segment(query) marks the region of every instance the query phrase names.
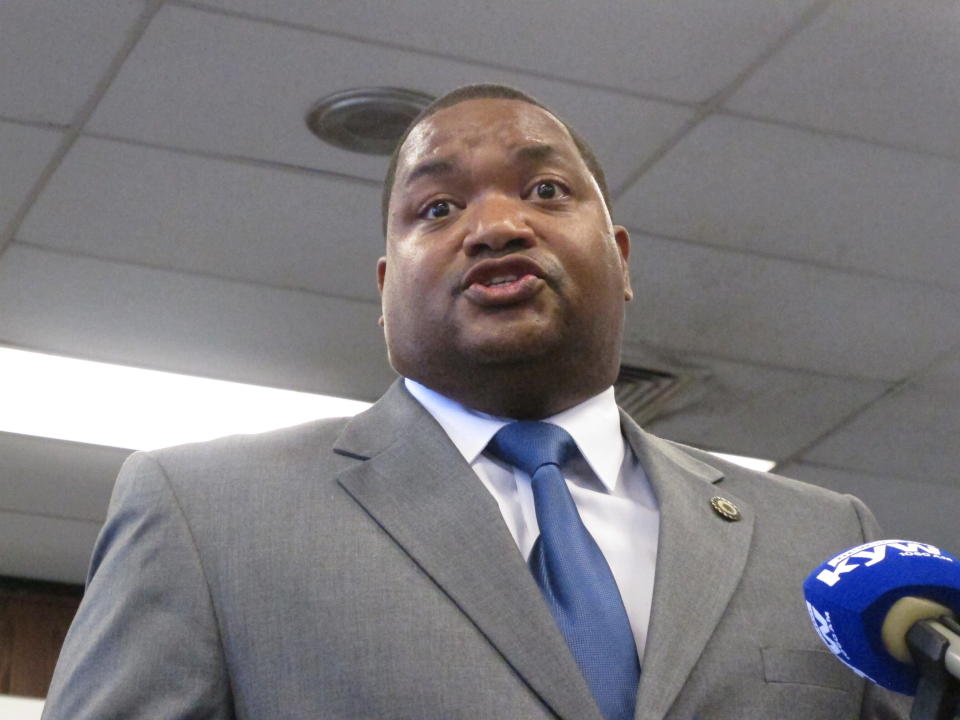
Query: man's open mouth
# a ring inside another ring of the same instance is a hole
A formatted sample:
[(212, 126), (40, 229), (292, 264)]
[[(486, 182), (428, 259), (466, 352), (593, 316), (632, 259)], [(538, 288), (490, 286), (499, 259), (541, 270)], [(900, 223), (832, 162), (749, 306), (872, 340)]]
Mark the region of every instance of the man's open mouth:
[(463, 294), (471, 301), (484, 306), (501, 306), (524, 302), (538, 293), (545, 284), (543, 277), (544, 273), (537, 263), (524, 255), (497, 259), (482, 260), (466, 274), (463, 284)]

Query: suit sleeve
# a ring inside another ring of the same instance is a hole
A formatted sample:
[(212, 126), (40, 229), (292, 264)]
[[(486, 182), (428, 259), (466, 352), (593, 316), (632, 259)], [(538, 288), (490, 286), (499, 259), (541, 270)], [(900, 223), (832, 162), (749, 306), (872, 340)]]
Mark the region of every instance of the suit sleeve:
[[(861, 720), (905, 720), (909, 717), (912, 704), (912, 698), (886, 690), (866, 680), (866, 686), (861, 711)], [(864, 542), (869, 542), (881, 538), (881, 532), (877, 521), (872, 513), (862, 501), (853, 496), (849, 496), (860, 522)]]
[(158, 461), (146, 453), (136, 453), (126, 461), (118, 478), (106, 520), (94, 548), (85, 594), (61, 651), (44, 710), (43, 720), (89, 720), (179, 718), (226, 720), (233, 717), (229, 682), (212, 602), (196, 545), (171, 485)]

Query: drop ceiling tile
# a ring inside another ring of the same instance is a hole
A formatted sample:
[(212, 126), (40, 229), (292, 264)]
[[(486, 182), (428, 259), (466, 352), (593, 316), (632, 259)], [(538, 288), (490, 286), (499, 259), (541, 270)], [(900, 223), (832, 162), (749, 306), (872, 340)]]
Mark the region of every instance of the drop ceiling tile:
[(4, 549), (0, 556), (0, 576), (78, 584), (82, 584), (85, 579), (93, 547), (102, 523), (0, 511), (0, 546)]
[[(646, 429), (660, 436), (706, 449), (779, 461), (804, 448), (855, 410), (880, 395), (889, 385), (876, 381), (863, 381), (740, 363), (703, 356), (684, 355), (680, 361), (666, 366), (704, 378), (666, 407), (664, 415), (647, 424)], [(628, 346), (625, 357), (631, 356)]]
[(587, 137), (596, 140), (598, 156), (606, 163), (611, 185), (616, 186), (690, 116), (690, 110), (601, 90), (589, 90), (511, 72), (486, 70), (469, 64), (408, 51), (180, 7), (166, 6), (157, 14), (87, 125), (92, 132), (195, 150), (262, 159), (381, 180), (386, 169), (387, 159), (343, 151), (317, 141), (306, 128), (303, 117), (320, 97), (352, 87), (401, 86), (436, 95), (463, 83), (489, 81), (518, 85), (551, 104)]
[(0, 270), (0, 342), (92, 359), (239, 381), (367, 399), (377, 398), (395, 376), (387, 363), (382, 334), (377, 322), (380, 305), (320, 296), (315, 294), (197, 276), (75, 256), (14, 243), (5, 251)]
[(0, 121), (0, 208), (0, 229), (12, 220), (55, 152), (62, 138), (62, 133)]
[(960, 296), (908, 283), (848, 274), (800, 263), (635, 234), (631, 260), (635, 298), (628, 306), (627, 339), (663, 349), (709, 355), (740, 361), (863, 379), (898, 380), (911, 374), (960, 340)]
[(721, 3), (698, 0), (607, 0), (590, 4), (575, 0), (529, 0), (523, 3), (426, 0), (386, 4), (371, 0), (358, 0), (348, 3), (319, 3), (306, 0), (270, 4), (261, 0), (207, 0), (205, 4), (441, 53), (482, 62), (581, 81), (697, 102), (706, 100), (737, 75), (788, 27), (813, 2), (801, 0), (772, 3), (761, 0), (737, 0)]
[(960, 17), (954, 0), (873, 0), (869, 2), (835, 3), (753, 75), (728, 104), (732, 107), (746, 112), (944, 154), (958, 159), (960, 155), (960, 48), (956, 38), (960, 32)]
[(375, 264), (383, 249), (379, 210), (380, 189), (369, 184), (254, 164), (223, 161), (124, 143), (80, 138), (22, 225), (17, 238), (28, 243), (147, 265), (203, 273), (377, 302)]
[(131, 452), (127, 450), (10, 433), (0, 432), (0, 510), (49, 515), (95, 522), (103, 522), (116, 476), (122, 463)]
[(55, 0), (4, 0), (0, 5), (0, 65), (4, 70), (0, 75), (0, 114), (21, 119), (68, 125), (93, 92), (116, 54), (124, 44), (145, 5), (142, 0), (73, 0), (66, 2)]
[(906, 539), (932, 543), (954, 554), (960, 554), (960, 533), (957, 526), (957, 509), (960, 505), (960, 487), (929, 485), (907, 479), (849, 471), (806, 463), (794, 463), (777, 470), (778, 473), (839, 492), (852, 494), (863, 500), (873, 512), (881, 526), (882, 537)]
[(801, 458), (812, 462), (881, 474), (890, 474), (919, 482), (945, 484), (960, 488), (960, 404), (960, 357), (955, 357), (876, 402), (845, 426), (830, 435)]
[(960, 221), (960, 164), (765, 123), (715, 116), (693, 131), (626, 192), (615, 208), (619, 221), (653, 233), (757, 252), (960, 288), (960, 244), (955, 240)]

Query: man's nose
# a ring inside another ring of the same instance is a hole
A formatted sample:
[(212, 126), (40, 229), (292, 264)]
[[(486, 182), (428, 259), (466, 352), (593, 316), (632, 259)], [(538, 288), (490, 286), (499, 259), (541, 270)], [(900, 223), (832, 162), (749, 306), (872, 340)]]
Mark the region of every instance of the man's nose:
[(536, 235), (528, 223), (522, 200), (497, 196), (475, 202), (468, 210), (470, 223), (464, 241), (465, 252), (471, 256), (486, 252), (494, 252), (511, 251), (532, 246)]

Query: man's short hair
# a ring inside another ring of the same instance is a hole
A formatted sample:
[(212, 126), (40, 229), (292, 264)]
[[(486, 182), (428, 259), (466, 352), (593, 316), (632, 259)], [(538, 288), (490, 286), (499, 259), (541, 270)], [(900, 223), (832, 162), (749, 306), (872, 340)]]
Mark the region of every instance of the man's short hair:
[(412, 130), (423, 121), (440, 110), (472, 99), (501, 99), (516, 100), (528, 103), (543, 109), (559, 121), (569, 133), (585, 164), (597, 182), (607, 210), (611, 213), (611, 206), (604, 172), (598, 160), (586, 141), (566, 122), (544, 104), (526, 93), (509, 86), (497, 84), (472, 84), (457, 88), (436, 99), (419, 113), (410, 124), (398, 142), (391, 156), (384, 183), (382, 199), (382, 222), (384, 235), (386, 236), (388, 215), (390, 198), (394, 184), (400, 150)]

